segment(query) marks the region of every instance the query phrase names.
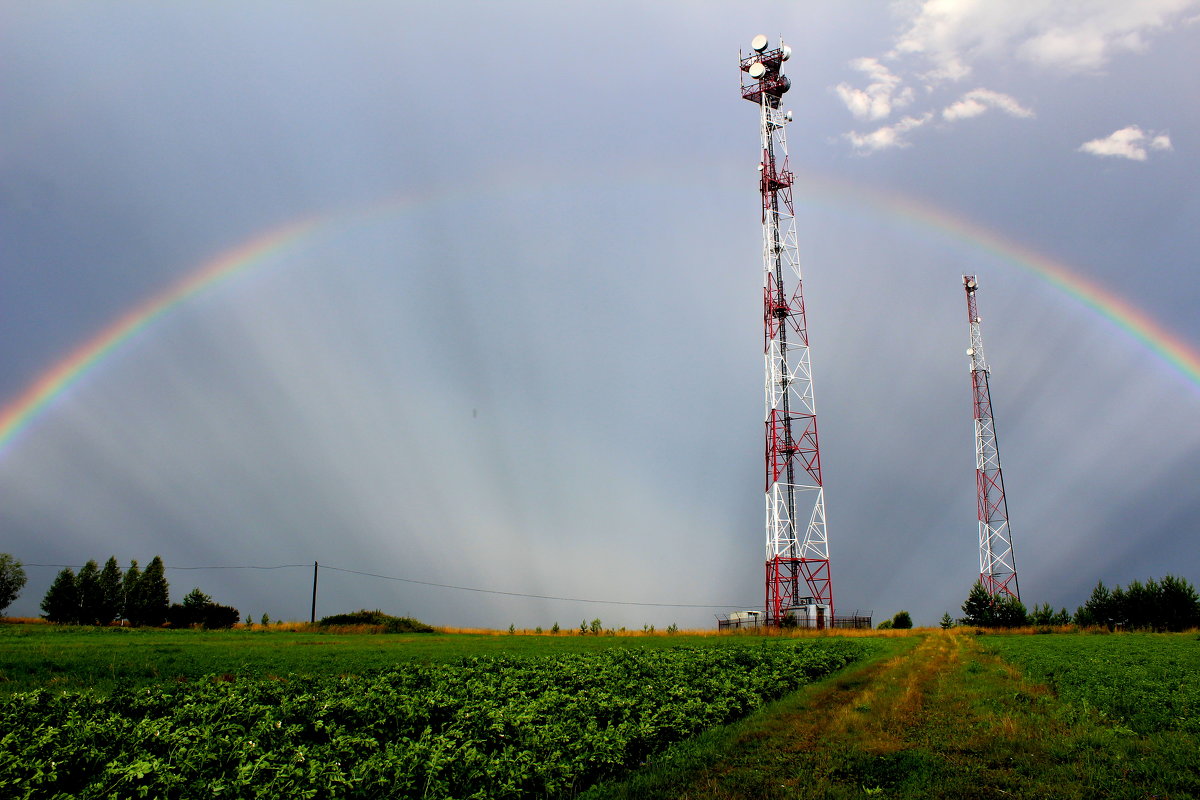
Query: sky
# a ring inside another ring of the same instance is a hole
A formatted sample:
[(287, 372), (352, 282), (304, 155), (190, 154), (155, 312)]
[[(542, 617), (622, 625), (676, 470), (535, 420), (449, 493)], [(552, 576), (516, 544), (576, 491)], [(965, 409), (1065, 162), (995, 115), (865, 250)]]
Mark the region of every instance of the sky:
[(1200, 583), (1200, 424), (1200, 193), (1200, 0), (983, 0), (617, 3), (3, 3), (0, 18), (0, 409), (11, 424), (0, 440), (0, 549), (27, 563), (28, 587), (7, 613), (32, 617), (57, 568), (47, 565), (163, 557), (176, 602), (194, 586), (256, 618), (308, 619), (314, 562), (320, 562), (317, 616), (370, 607), (456, 627), (529, 628), (601, 618), (606, 626), (709, 628), (718, 614), (763, 604), (763, 382), (757, 109), (739, 96), (738, 57), (757, 33), (791, 46), (788, 138), (821, 443), (836, 612), (910, 613), (920, 626), (959, 609), (979, 571), (967, 325), (961, 275), (975, 273), (1022, 600), (1075, 609), (1095, 586), (1176, 574)]

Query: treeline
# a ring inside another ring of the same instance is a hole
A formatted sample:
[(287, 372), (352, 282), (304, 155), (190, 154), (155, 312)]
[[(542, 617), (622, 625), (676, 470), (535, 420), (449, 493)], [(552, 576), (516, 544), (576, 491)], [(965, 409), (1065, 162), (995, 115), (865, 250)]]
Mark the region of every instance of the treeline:
[(1105, 626), (1109, 628), (1149, 629), (1159, 631), (1180, 631), (1200, 626), (1200, 597), (1191, 583), (1184, 579), (1168, 575), (1158, 582), (1151, 578), (1144, 584), (1134, 579), (1125, 589), (1118, 585), (1110, 591), (1100, 580), (1085, 604), (1076, 611), (1075, 623), (1082, 626)]
[(70, 567), (62, 568), (49, 588), (41, 604), (42, 615), (51, 623), (107, 626), (117, 622), (135, 626), (153, 626), (189, 627), (198, 625), (210, 628), (230, 627), (238, 622), (240, 615), (236, 609), (214, 603), (210, 597), (197, 588), (186, 596), (182, 604), (171, 604), (169, 587), (162, 558), (156, 555), (142, 571), (136, 560), (131, 561), (129, 568), (122, 571), (114, 557), (110, 557), (101, 569), (95, 560), (89, 560), (76, 574)]
[[(1081, 627), (1106, 627), (1110, 630), (1122, 629), (1174, 632), (1200, 627), (1200, 595), (1192, 584), (1184, 578), (1168, 575), (1159, 580), (1151, 579), (1144, 583), (1134, 580), (1125, 589), (1118, 585), (1110, 590), (1100, 580), (1085, 604), (1079, 607), (1073, 615), (1064, 608), (1056, 612), (1047, 604), (1037, 605), (1031, 613), (1014, 596), (992, 597), (981, 583), (975, 583), (962, 607), (964, 615), (957, 624), (989, 628), (1064, 626), (1072, 624)], [(948, 613), (942, 619), (942, 628), (951, 627), (953, 622)]]

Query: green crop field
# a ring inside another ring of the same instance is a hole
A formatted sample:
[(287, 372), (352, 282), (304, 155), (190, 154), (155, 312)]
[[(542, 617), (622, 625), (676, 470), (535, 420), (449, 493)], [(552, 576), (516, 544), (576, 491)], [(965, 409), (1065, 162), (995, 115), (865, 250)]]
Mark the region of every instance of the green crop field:
[(220, 632), (0, 626), (0, 797), (364, 797), (641, 799), (754, 798), (1200, 798), (1200, 638), (1192, 634), (973, 635), (970, 630), (922, 631), (886, 638), (711, 636), (534, 636), (439, 634), (364, 635), (272, 630)]
[(1200, 735), (1200, 637), (1193, 635), (1151, 634), (1124, 634), (1115, 636), (1054, 635), (1030, 637), (998, 636), (984, 638), (985, 648), (1020, 666), (1033, 678), (1051, 686), (1060, 698), (1076, 706), (1092, 708), (1104, 717), (1139, 734), (1176, 730)]
[[(13, 694), (0, 707), (0, 795), (7, 797), (366, 797), (491, 798), (570, 797), (597, 780), (620, 775), (670, 744), (739, 718), (764, 703), (845, 666), (871, 649), (861, 641), (831, 638), (803, 640), (730, 638), (702, 640), (709, 646), (682, 646), (672, 637), (646, 637), (654, 646), (596, 646), (610, 637), (526, 637), (543, 655), (498, 655), (451, 658), (453, 654), (505, 637), (440, 637), (430, 637), (423, 646), (438, 660), (396, 655), (413, 640), (359, 636), (376, 644), (347, 647), (359, 656), (351, 673), (332, 668), (328, 660), (299, 674), (276, 669), (264, 676), (211, 675), (188, 681), (117, 687), (107, 694), (41, 690)], [(380, 649), (391, 652), (390, 665), (368, 667)], [(152, 643), (161, 633), (145, 631)]]
[(117, 686), (150, 685), (165, 681), (190, 681), (209, 674), (256, 677), (294, 673), (312, 676), (349, 674), (384, 668), (406, 661), (441, 662), (478, 655), (545, 655), (593, 652), (618, 647), (657, 648), (682, 646), (709, 647), (730, 643), (731, 637), (677, 635), (635, 636), (580, 636), (573, 633), (548, 636), (465, 634), (396, 634), (364, 635), (269, 629), (211, 631), (0, 624), (0, 697), (39, 688), (85, 690), (107, 693)]

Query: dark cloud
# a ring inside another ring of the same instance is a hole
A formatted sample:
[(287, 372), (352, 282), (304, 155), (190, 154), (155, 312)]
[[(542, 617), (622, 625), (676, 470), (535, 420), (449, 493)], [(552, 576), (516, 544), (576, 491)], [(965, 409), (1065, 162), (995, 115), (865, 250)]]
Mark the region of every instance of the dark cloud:
[[(1042, 83), (1036, 104), (1020, 85), (995, 89), (1037, 107), (1036, 119), (998, 115), (924, 132), (907, 148), (860, 158), (841, 136), (850, 121), (835, 92), (852, 59), (887, 49), (894, 21), (867, 3), (809, 12), (790, 5), (565, 8), (533, 3), (497, 7), (360, 5), (336, 11), (261, 3), (232, 10), (182, 3), (163, 10), (7, 11), (3, 82), (13, 124), (0, 138), (0, 242), (6, 261), (0, 389), (9, 398), (78, 342), (200, 265), (287, 221), (316, 215), (326, 221), (291, 249), (173, 309), (112, 354), (48, 408), (0, 460), (4, 549), (31, 563), (163, 557), (174, 566), (322, 563), (386, 576), (536, 595), (672, 604), (762, 602), (761, 329), (756, 110), (733, 92), (736, 50), (758, 31), (794, 35), (791, 150), (796, 171), (920, 198), (1065, 262), (1142, 306), (1191, 343), (1197, 243), (1188, 122), (1170, 84), (1145, 92), (1130, 77), (1168, 69), (1153, 49), (1120, 64), (1124, 93), (1105, 103), (1161, 107), (1175, 150), (1141, 170), (1115, 172), (1073, 149), (1114, 126), (1060, 115), (1095, 85)], [(959, 274), (977, 271), (1021, 585), (1029, 601), (1075, 606), (1094, 584), (1175, 572), (1200, 580), (1186, 531), (1197, 450), (1197, 385), (1111, 322), (992, 249), (922, 226), (850, 189), (827, 199), (816, 182), (799, 218), (826, 473), (830, 544), (837, 605), (889, 616), (902, 607), (927, 624), (961, 604), (977, 567), (967, 336)], [(594, 605), (474, 593), (333, 571), (322, 573), (319, 613), (374, 606), (455, 625), (573, 625), (586, 616), (621, 625), (709, 625), (716, 609)], [(309, 570), (169, 572), (178, 594), (196, 585), (254, 615), (307, 616)], [(40, 569), (13, 613), (33, 613), (54, 570)]]

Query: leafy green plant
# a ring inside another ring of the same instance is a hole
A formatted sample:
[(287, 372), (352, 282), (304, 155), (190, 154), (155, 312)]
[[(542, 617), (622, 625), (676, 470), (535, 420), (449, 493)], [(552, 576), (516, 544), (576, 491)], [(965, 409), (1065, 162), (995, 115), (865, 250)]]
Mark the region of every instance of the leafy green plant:
[(568, 798), (598, 780), (620, 774), (677, 741), (733, 719), (859, 657), (867, 648), (852, 639), (664, 649), (611, 649), (591, 654), (525, 658), (465, 658), (450, 664), (409, 663), (353, 675), (248, 679), (216, 674), (193, 682), (114, 692), (110, 697), (40, 691), (16, 695), (0, 705), (0, 785), (30, 799), (67, 796), (246, 797), (419, 796), (429, 798), (485, 797), (504, 800), (528, 797)]

